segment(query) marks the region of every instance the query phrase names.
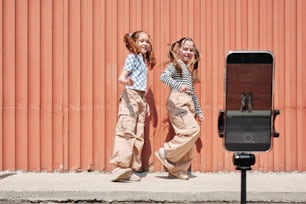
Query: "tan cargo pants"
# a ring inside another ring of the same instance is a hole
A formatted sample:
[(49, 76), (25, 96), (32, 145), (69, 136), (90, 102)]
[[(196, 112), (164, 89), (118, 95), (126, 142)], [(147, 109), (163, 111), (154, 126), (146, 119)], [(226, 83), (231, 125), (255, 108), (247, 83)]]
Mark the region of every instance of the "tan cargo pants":
[(187, 173), (189, 167), (192, 161), (193, 157), (193, 150), (195, 143), (199, 136), (200, 128), (195, 118), (195, 110), (191, 95), (185, 93), (181, 93), (171, 92), (168, 98), (167, 103), (167, 107), (170, 121), (175, 131), (175, 135), (172, 140), (171, 140), (163, 145), (167, 153), (167, 159), (174, 164), (175, 167), (168, 172), (175, 174), (180, 172)]
[(119, 106), (118, 117), (118, 121), (116, 126), (114, 142), (113, 154), (110, 163), (115, 165), (117, 167), (127, 168), (131, 168), (136, 171), (140, 169), (142, 164), (141, 155), (144, 143), (144, 130), (146, 114), (146, 106), (145, 93), (143, 92), (129, 89), (125, 89), (120, 99)]

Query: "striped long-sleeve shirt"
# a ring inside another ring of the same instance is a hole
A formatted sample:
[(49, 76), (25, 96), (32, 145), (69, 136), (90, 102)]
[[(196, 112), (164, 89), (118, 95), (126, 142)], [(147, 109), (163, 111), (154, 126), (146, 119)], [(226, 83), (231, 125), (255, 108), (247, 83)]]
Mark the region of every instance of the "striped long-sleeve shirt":
[(179, 92), (180, 89), (183, 84), (188, 86), (188, 90), (186, 92), (190, 94), (191, 94), (193, 102), (195, 107), (197, 117), (198, 116), (203, 116), (203, 115), (197, 96), (195, 95), (192, 78), (191, 73), (188, 69), (186, 65), (184, 63), (180, 63), (180, 64), (182, 68), (182, 75), (178, 72), (172, 62), (168, 66), (160, 76), (160, 80), (171, 88), (171, 90), (175, 92)]

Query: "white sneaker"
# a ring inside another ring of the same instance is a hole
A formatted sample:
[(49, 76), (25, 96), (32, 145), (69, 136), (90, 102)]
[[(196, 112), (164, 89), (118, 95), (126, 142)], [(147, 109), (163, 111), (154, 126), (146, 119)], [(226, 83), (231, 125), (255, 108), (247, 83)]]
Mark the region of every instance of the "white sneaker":
[(164, 148), (160, 148), (159, 150), (155, 152), (155, 155), (160, 161), (167, 169), (173, 169), (174, 167), (174, 165), (170, 162), (167, 160), (165, 150)]
[(131, 168), (124, 168), (119, 167), (115, 168), (112, 172), (111, 180), (112, 182), (116, 182), (121, 180), (125, 180), (129, 179), (130, 175), (131, 177), (132, 172)]
[(131, 181), (140, 181), (141, 179), (141, 177), (140, 177), (134, 173), (132, 174), (131, 175), (128, 180)]
[(170, 173), (169, 173), (168, 177), (170, 178), (174, 178), (172, 177), (183, 180), (188, 180), (189, 178), (188, 174), (187, 174), (180, 172), (178, 173), (174, 173), (176, 174)]

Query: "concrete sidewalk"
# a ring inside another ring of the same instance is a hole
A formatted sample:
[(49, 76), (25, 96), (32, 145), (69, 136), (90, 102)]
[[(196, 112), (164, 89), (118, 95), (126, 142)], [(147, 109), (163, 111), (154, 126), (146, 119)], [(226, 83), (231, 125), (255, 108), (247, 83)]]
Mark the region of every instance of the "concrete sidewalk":
[[(106, 173), (96, 172), (66, 173), (34, 173), (12, 172), (0, 172), (0, 200), (45, 201), (58, 202), (73, 201), (116, 202), (114, 201), (136, 202), (206, 202), (210, 201), (221, 202), (239, 202), (241, 193), (241, 173), (201, 173), (193, 172), (191, 178), (187, 180), (169, 179), (166, 172), (148, 173), (138, 174), (144, 178), (139, 182), (110, 182), (110, 174)], [(286, 202), (290, 203), (297, 202), (306, 202), (306, 173), (264, 173), (247, 171), (247, 198), (248, 202)]]

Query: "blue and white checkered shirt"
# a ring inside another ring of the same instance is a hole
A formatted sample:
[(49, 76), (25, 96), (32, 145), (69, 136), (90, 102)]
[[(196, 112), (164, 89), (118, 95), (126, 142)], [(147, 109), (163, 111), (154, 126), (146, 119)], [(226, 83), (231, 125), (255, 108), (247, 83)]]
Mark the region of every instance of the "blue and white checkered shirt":
[(133, 86), (126, 86), (127, 89), (131, 89), (143, 91), (146, 91), (147, 87), (147, 71), (148, 73), (147, 67), (144, 61), (143, 55), (141, 54), (136, 55), (132, 53), (131, 53), (127, 55), (123, 69), (129, 72), (129, 76), (131, 77), (134, 82)]

